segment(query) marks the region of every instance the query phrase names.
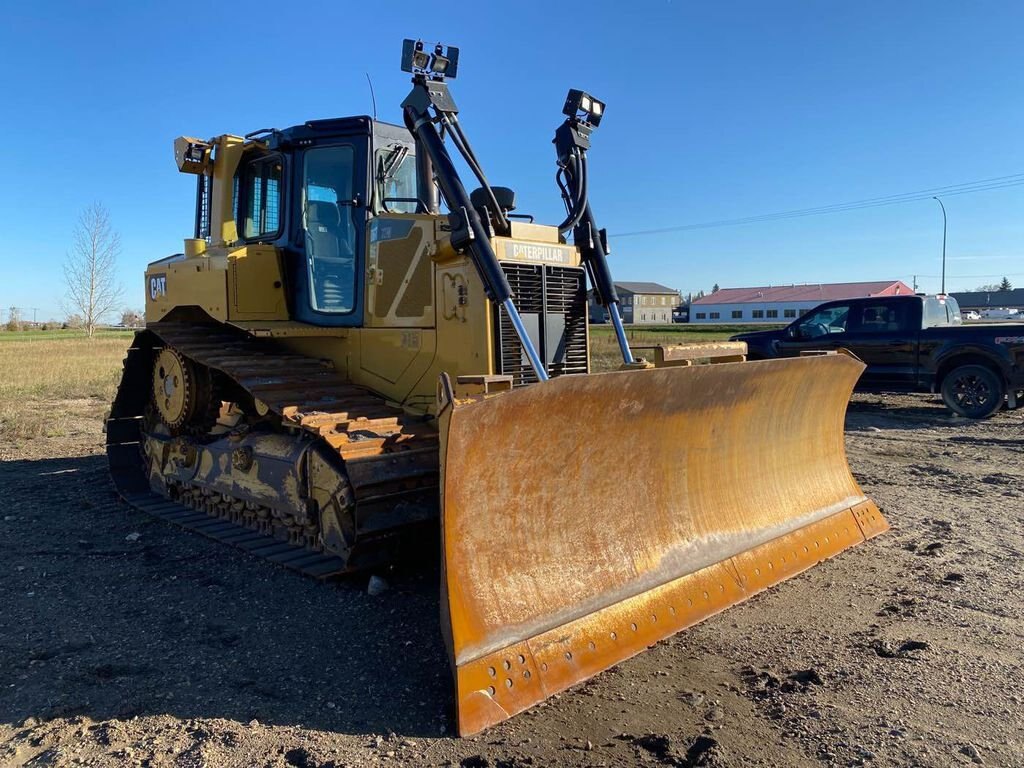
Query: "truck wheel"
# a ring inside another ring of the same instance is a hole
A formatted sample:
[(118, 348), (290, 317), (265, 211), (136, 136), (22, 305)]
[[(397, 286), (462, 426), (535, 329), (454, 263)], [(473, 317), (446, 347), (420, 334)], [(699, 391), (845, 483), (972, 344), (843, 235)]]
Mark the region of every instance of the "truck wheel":
[(989, 368), (978, 365), (964, 365), (953, 370), (944, 378), (941, 387), (941, 395), (946, 406), (952, 411), (962, 416), (978, 419), (991, 416), (1002, 406), (1005, 393), (1005, 387), (1001, 377)]

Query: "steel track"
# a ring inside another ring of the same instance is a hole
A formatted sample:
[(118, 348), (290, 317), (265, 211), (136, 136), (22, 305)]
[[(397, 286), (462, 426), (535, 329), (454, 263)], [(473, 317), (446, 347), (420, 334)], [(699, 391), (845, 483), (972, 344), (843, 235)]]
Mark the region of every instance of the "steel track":
[[(367, 390), (348, 384), (329, 362), (291, 353), (268, 339), (257, 339), (223, 325), (204, 326), (158, 323), (137, 334), (125, 360), (123, 377), (106, 425), (108, 459), (114, 484), (124, 501), (149, 514), (315, 578), (326, 578), (379, 562), (402, 535), (437, 519), (439, 447), (436, 429), (423, 418), (408, 415)], [(305, 432), (329, 447), (343, 463), (356, 502), (357, 542), (350, 557), (342, 557), (323, 551), (316, 542), (310, 546), (288, 541), (268, 524), (226, 515), (227, 504), (197, 509), (170, 499), (150, 483), (142, 448), (146, 410), (150, 396), (154, 350), (170, 346), (193, 361), (225, 376), (263, 408), (279, 417), (282, 431)]]

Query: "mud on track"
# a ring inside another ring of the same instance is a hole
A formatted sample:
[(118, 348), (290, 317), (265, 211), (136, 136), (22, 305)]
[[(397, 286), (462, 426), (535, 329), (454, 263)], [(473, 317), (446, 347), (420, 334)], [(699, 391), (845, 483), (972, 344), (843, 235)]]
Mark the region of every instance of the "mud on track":
[(355, 765), (937, 765), (1018, 765), (1024, 762), (1024, 600), (1020, 575), (1024, 553), (1024, 411), (976, 423), (951, 417), (929, 397), (856, 395), (847, 422), (847, 446), (854, 473), (894, 526), (892, 532), (801, 575), (470, 741), (452, 738), (449, 675), (437, 621), (437, 565), (410, 565), (386, 575), (392, 589), (377, 597), (366, 595), (366, 577), (325, 587), (130, 510), (115, 498), (106, 474), (99, 423), (85, 406), (68, 403), (69, 435), (0, 446), (0, 765), (296, 766)]

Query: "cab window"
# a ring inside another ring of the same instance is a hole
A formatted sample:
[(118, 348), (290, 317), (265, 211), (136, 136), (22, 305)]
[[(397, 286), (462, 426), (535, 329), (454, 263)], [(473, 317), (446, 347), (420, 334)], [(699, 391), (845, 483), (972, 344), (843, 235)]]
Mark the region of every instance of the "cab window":
[(405, 213), (415, 213), (417, 206), (416, 160), (408, 147), (400, 143), (384, 149), (378, 150), (375, 159), (375, 176), (377, 184), (377, 192), (381, 209), (386, 212)]
[(354, 151), (351, 145), (311, 149), (305, 154), (303, 169), (302, 214), (307, 266), (310, 285), (310, 300), (314, 311), (333, 313), (351, 313), (355, 306), (356, 266), (355, 262), (357, 209), (354, 199)]
[[(267, 238), (277, 235), (280, 229), (281, 186), (282, 166), (280, 157), (271, 157), (251, 162), (244, 167), (241, 183), (244, 199), (244, 214), (242, 224), (242, 238), (247, 239)], [(238, 204), (237, 188), (234, 202), (236, 217)]]
[(821, 337), (836, 334), (846, 333), (849, 313), (849, 306), (830, 306), (812, 313), (799, 322), (799, 337), (805, 339)]

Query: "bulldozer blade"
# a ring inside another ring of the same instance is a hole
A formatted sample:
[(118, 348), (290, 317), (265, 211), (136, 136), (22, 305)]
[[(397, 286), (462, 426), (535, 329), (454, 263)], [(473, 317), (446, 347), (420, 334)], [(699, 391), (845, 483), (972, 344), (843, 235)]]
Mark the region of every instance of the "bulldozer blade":
[(844, 354), (562, 377), (496, 396), (450, 401), (442, 413), (442, 621), (454, 669), (458, 733), (470, 736), (634, 655), (661, 640), (889, 528), (876, 506), (860, 490), (847, 465), (842, 435), (846, 405), (864, 364)]

